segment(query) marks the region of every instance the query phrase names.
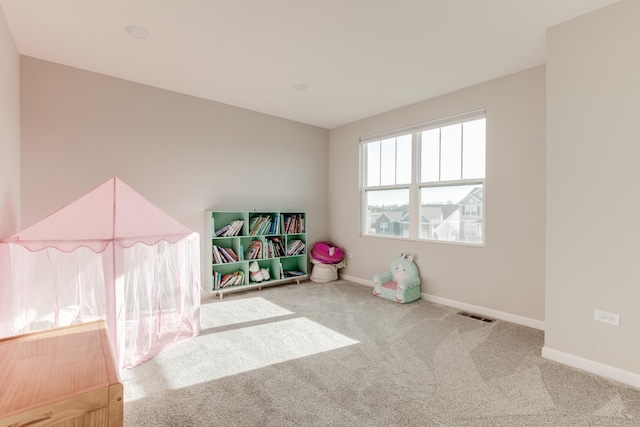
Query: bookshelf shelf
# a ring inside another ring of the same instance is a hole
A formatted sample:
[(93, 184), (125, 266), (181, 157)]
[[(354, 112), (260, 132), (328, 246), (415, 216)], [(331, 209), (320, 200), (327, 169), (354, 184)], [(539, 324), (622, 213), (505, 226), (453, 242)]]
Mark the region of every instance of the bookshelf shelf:
[[(299, 284), (301, 280), (308, 278), (308, 272), (306, 230), (306, 212), (209, 211), (205, 211), (205, 235), (209, 245), (205, 250), (207, 263), (210, 267), (210, 279), (208, 283), (208, 290), (222, 298), (225, 293), (253, 289), (260, 289), (266, 286), (295, 282)], [(253, 261), (257, 261), (259, 268), (268, 270), (270, 278), (259, 282), (252, 281), (249, 268)]]

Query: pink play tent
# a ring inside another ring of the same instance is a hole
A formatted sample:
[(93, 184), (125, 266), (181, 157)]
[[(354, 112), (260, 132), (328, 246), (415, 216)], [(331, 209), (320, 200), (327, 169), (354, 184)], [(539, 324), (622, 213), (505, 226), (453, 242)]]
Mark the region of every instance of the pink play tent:
[(105, 319), (120, 368), (130, 368), (150, 359), (164, 349), (198, 334), (200, 311), (199, 235), (172, 219), (117, 178), (112, 178), (84, 196), (23, 231), (0, 241), (0, 337), (98, 319)]

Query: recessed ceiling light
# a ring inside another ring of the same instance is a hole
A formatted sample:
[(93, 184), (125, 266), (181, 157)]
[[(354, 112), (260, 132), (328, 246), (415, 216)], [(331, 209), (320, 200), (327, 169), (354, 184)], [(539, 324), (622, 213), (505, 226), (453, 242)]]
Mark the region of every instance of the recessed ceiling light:
[(305, 91), (309, 89), (309, 86), (305, 84), (301, 83), (293, 85), (293, 88), (297, 91)]
[(127, 33), (134, 37), (141, 39), (146, 39), (150, 37), (150, 32), (145, 29), (141, 27), (137, 26), (127, 26), (126, 29)]

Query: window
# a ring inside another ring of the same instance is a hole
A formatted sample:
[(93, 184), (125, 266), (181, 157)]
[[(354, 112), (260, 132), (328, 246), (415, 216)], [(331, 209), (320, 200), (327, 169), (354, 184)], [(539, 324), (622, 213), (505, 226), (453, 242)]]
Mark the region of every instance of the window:
[(363, 206), (362, 231), (364, 235), (394, 237), (418, 240), (455, 242), (480, 245), (484, 243), (484, 204), (486, 129), (485, 111), (482, 110), (401, 130), (361, 139), (362, 199)]
[(468, 205), (464, 205), (463, 208), (463, 215), (466, 216), (478, 216), (479, 209), (479, 205), (475, 204), (470, 204)]

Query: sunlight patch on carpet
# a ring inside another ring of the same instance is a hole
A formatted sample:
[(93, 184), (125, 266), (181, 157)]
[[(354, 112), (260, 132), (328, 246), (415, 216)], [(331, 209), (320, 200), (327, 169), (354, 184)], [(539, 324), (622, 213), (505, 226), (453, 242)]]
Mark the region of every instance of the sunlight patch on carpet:
[(177, 389), (203, 383), (284, 362), (325, 352), (356, 344), (359, 342), (306, 318), (296, 318), (203, 335), (188, 341), (165, 352), (148, 362), (128, 371), (123, 371), (122, 378), (125, 389), (125, 401), (133, 401), (151, 394), (158, 389)]
[(201, 306), (201, 329), (213, 328), (260, 320), (283, 316), (292, 314), (294, 313), (273, 303), (261, 297), (250, 298), (205, 304)]

